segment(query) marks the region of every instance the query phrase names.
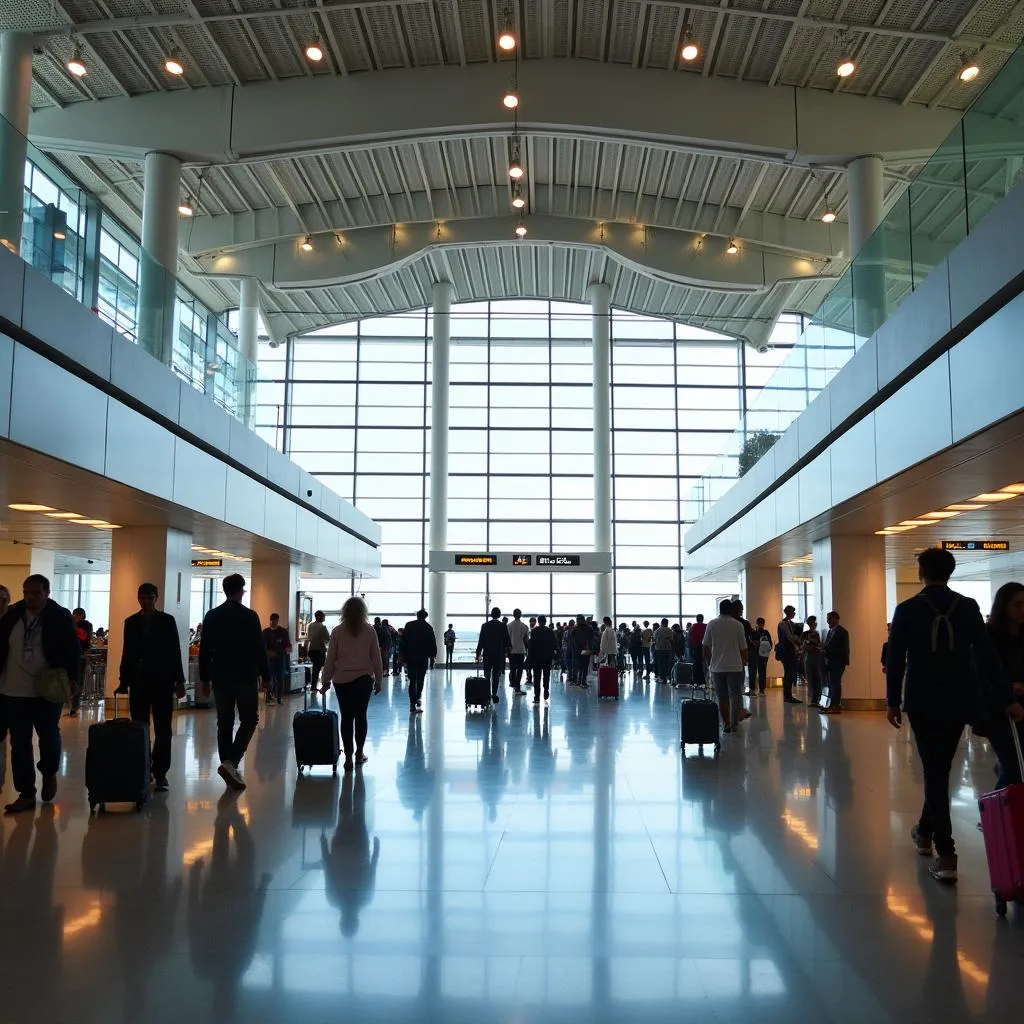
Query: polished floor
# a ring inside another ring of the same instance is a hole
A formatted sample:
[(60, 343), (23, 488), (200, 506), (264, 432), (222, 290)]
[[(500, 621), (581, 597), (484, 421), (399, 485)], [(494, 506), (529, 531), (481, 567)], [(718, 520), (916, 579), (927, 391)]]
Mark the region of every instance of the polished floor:
[(261, 709), (261, 726), (243, 766), (250, 789), (228, 797), (216, 771), (213, 712), (183, 712), (176, 718), (172, 790), (139, 813), (114, 811), (90, 819), (82, 782), (86, 731), (96, 712), (65, 724), (64, 777), (55, 807), (0, 822), (0, 1022), (22, 1024), (115, 1024), (122, 1021), (257, 1024), (626, 1022), (790, 1022), (854, 1024), (1021, 1021), (1024, 909), (999, 922), (990, 897), (974, 794), (992, 782), (992, 759), (981, 741), (966, 742), (955, 770), (955, 817), (961, 856), (961, 884), (951, 891), (933, 883), (906, 840), (919, 805), (920, 771), (906, 732), (896, 734), (874, 713), (824, 719), (771, 693), (716, 758), (678, 751), (678, 694), (663, 686), (628, 682), (622, 702), (598, 702), (595, 693), (555, 686), (549, 708), (505, 697), (494, 714), (466, 716), (460, 697), (464, 673), (437, 673), (428, 684), (425, 715), (410, 720), (402, 683), (391, 680), (370, 705), (369, 763), (354, 776), (298, 778), (291, 749), (291, 706)]

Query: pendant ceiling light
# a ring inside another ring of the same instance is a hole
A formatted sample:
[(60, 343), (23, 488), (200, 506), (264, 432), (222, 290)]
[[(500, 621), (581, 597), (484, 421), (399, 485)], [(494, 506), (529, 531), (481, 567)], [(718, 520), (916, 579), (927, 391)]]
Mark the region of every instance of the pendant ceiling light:
[(89, 73), (83, 57), (80, 46), (76, 45), (73, 53), (67, 62), (66, 66), (69, 73), (76, 77), (80, 78), (84, 77)]
[(168, 55), (165, 60), (164, 65), (165, 70), (170, 74), (177, 77), (183, 76), (185, 71), (184, 61), (180, 51), (176, 47)]

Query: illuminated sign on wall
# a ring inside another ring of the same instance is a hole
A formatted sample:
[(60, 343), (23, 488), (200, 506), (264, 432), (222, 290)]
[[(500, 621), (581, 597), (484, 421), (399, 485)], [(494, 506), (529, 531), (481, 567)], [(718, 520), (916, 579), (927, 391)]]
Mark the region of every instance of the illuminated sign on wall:
[(1006, 552), (1010, 550), (1010, 542), (1005, 540), (959, 540), (955, 541), (941, 541), (942, 550), (965, 552), (977, 552), (981, 551), (998, 552)]
[(191, 564), (193, 568), (223, 568), (223, 560), (219, 558), (201, 558), (199, 559), (192, 559)]
[(455, 566), (493, 566), (497, 565), (497, 556), (492, 554), (456, 554), (454, 560)]
[(580, 555), (543, 554), (536, 556), (538, 566), (559, 567), (567, 567), (565, 566), (577, 567), (581, 565), (581, 559)]
[(528, 567), (532, 565), (532, 556), (528, 554), (515, 554), (513, 557), (513, 567)]

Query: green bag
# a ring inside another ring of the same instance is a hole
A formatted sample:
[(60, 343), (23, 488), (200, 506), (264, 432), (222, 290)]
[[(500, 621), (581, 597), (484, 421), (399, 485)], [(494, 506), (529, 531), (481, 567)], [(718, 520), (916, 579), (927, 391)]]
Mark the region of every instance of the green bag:
[(36, 694), (49, 702), (57, 704), (65, 704), (71, 697), (72, 689), (67, 671), (63, 668), (48, 668), (41, 672), (35, 681)]

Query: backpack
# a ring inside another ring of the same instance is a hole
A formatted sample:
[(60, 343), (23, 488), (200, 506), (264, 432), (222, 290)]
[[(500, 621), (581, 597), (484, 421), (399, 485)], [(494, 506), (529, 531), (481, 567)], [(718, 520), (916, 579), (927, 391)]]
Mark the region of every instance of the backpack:
[(765, 637), (762, 637), (759, 643), (758, 650), (758, 656), (764, 658), (769, 657), (772, 652), (772, 645), (771, 640)]
[(933, 614), (931, 625), (929, 649), (926, 653), (926, 661), (924, 669), (928, 679), (933, 685), (944, 687), (954, 685), (962, 681), (964, 674), (964, 668), (955, 646), (955, 635), (951, 617), (960, 600), (960, 595), (955, 595), (947, 610), (943, 612), (927, 597), (922, 594), (920, 598), (931, 610)]

